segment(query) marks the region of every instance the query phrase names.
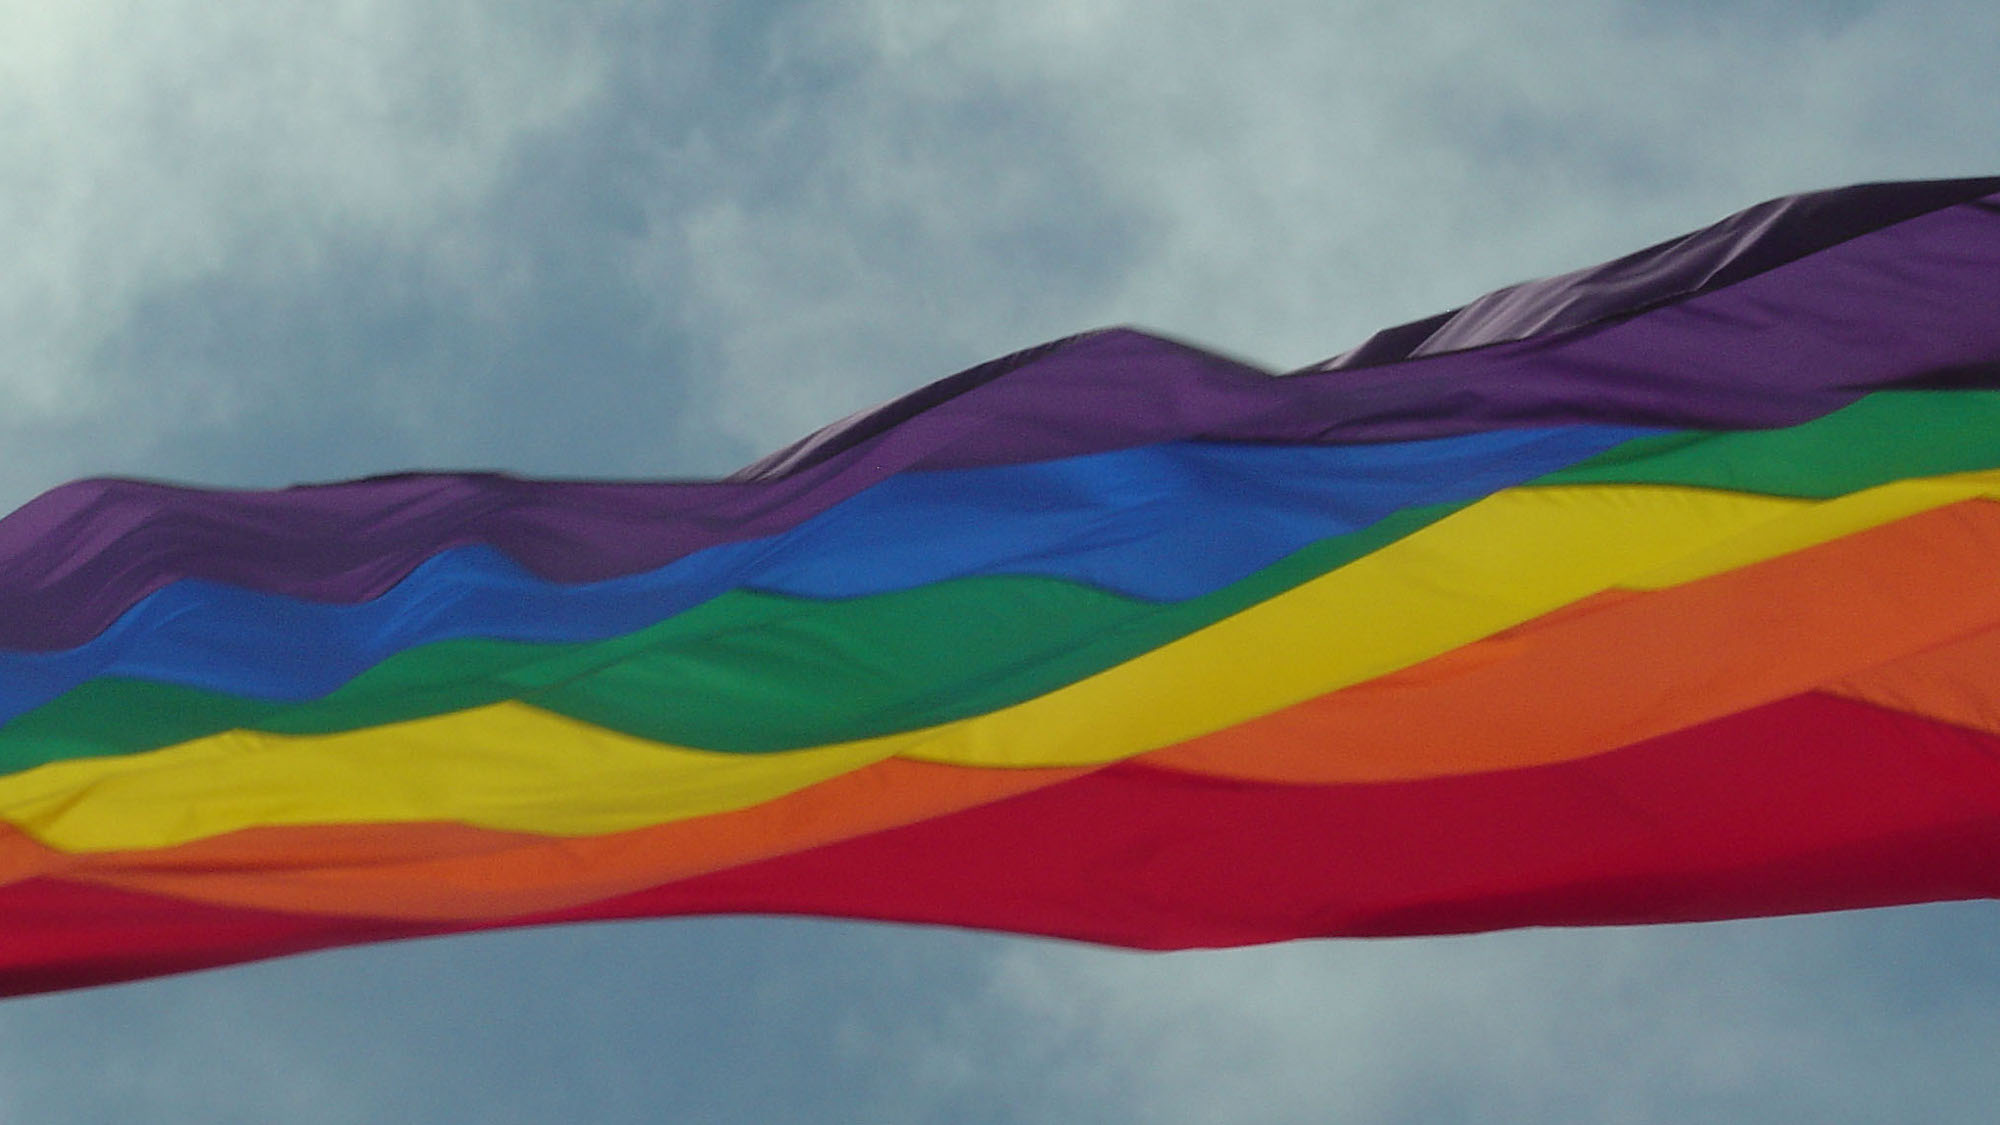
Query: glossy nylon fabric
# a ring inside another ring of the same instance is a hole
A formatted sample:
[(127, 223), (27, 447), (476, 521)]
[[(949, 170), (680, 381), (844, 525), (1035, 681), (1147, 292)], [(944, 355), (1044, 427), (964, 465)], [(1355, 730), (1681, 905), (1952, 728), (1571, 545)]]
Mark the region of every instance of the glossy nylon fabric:
[[(443, 819), (501, 829), (581, 836), (739, 809), (891, 756), (962, 766), (1028, 768), (1100, 765), (1236, 725), (1324, 693), (1382, 676), (1616, 586), (1648, 589), (1695, 581), (1948, 504), (2000, 494), (1998, 472), (1900, 482), (1833, 501), (1811, 502), (1658, 487), (1565, 486), (1499, 494), (1306, 584), (1102, 673), (1008, 708), (944, 725), (769, 755), (739, 755), (667, 747), (509, 702), (383, 728), (303, 738), (230, 731), (140, 755), (59, 762), (0, 779), (0, 817), (67, 851), (161, 846), (264, 824)], [(1324, 644), (1329, 622), (1370, 645)], [(1973, 544), (2000, 551), (2000, 531)]]
[[(2000, 895), (1995, 872), (2000, 745), (1987, 736), (1821, 696), (1805, 696), (1570, 766), (1382, 786), (1248, 786), (1126, 765), (968, 811), (570, 907), (459, 922), (231, 906), (197, 897), (38, 877), (0, 887), (11, 936), (0, 989), (12, 993), (68, 988), (361, 942), (507, 926), (713, 913), (788, 913), (928, 922), (1038, 933), (1144, 948), (1224, 946), (1311, 936), (1451, 933), (1527, 925), (1688, 921)], [(1126, 854), (1138, 846), (1161, 860), (1141, 873), (1091, 862), (1087, 857)]]
[[(1605, 266), (1514, 288), (1287, 377), (1126, 330), (1070, 338), (966, 372), (714, 483), (606, 484), (414, 475), (271, 493), (216, 493), (124, 481), (69, 485), (0, 522), (0, 928), (0, 982), (12, 989), (64, 986), (401, 934), (594, 917), (757, 910), (952, 922), (1160, 948), (1320, 935), (1727, 916), (1993, 893), (2000, 817), (1988, 658), (2000, 617), (1987, 577), (2000, 550), (2000, 182), (1873, 186), (1777, 202)], [(115, 928), (74, 913), (124, 911)]]
[(546, 579), (589, 582), (656, 568), (701, 548), (775, 533), (901, 472), (1040, 461), (1172, 441), (1321, 444), (1422, 440), (1501, 429), (1585, 425), (1734, 429), (1797, 425), (1887, 386), (1995, 386), (2000, 304), (2000, 209), (1988, 180), (1953, 186), (1905, 185), (1921, 204), (1962, 199), (1858, 234), (1851, 220), (1833, 225), (1838, 242), (1811, 237), (1812, 207), (1769, 248), (1752, 230), (1733, 244), (1766, 268), (1718, 288), (1693, 288), (1673, 270), (1642, 271), (1620, 302), (1635, 311), (1549, 333), (1377, 367), (1298, 372), (1278, 379), (1249, 366), (1126, 329), (1081, 336), (993, 366), (925, 408), (885, 407), (894, 425), (862, 418), (811, 446), (812, 455), (782, 456), (729, 482), (638, 484), (535, 482), (490, 476), (404, 476), (274, 493), (216, 493), (121, 481), (82, 482), (51, 492), (0, 523), (0, 648), (61, 649), (84, 642), (149, 592), (188, 576), (330, 602), (377, 596), (442, 549), (484, 542)]
[(779, 535), (702, 550), (652, 572), (592, 583), (564, 584), (537, 578), (490, 548), (461, 547), (436, 555), (383, 595), (357, 604), (330, 604), (193, 580), (178, 581), (148, 596), (92, 641), (62, 652), (0, 652), (0, 720), (91, 677), (116, 676), (183, 684), (256, 698), (299, 699), (320, 696), (403, 649), (464, 637), (531, 642), (585, 642), (628, 634), (739, 588), (820, 600), (858, 598), (973, 576), (1040, 574), (1147, 601), (1184, 601), (1229, 585), (1316, 541), (1357, 531), (1409, 507), (1470, 500), (1590, 457), (1652, 431), (1607, 427), (1574, 427), (1361, 447), (1165, 445), (1039, 464), (909, 475), (885, 482)]
[[(2000, 394), (1883, 392), (1800, 428), (1742, 433), (1687, 433), (1623, 440), (1630, 431), (1507, 432), (1502, 443), (1443, 442), (1361, 448), (1369, 456), (1280, 459), (1233, 447), (1181, 447), (1141, 464), (1210, 463), (1182, 478), (1212, 484), (1220, 508), (1246, 465), (1287, 469), (1325, 461), (1368, 477), (1356, 484), (1339, 470), (1289, 476), (1283, 491), (1300, 508), (1246, 533), (1243, 513), (1214, 523), (1150, 490), (1070, 493), (1067, 510), (1050, 494), (1011, 493), (1012, 504), (980, 500), (981, 470), (925, 481), (935, 508), (948, 507), (955, 486), (984, 525), (985, 561), (1030, 559), (1036, 531), (1066, 522), (1097, 532), (1074, 549), (1100, 569), (1108, 562), (1139, 578), (1176, 558), (1195, 561), (1173, 580), (1196, 592), (1165, 613), (1082, 581), (1090, 569), (1050, 552), (1039, 557), (1069, 582), (915, 582), (882, 545), (864, 552), (884, 563), (873, 584), (906, 583), (905, 597), (869, 597), (869, 584), (836, 589), (817, 605), (715, 590), (727, 580), (690, 569), (704, 554), (636, 578), (567, 588), (525, 575), (499, 557), (462, 548), (436, 559), (378, 600), (338, 607), (184, 581), (148, 598), (105, 634), (65, 654), (0, 654), (0, 717), (14, 717), (71, 689), (81, 694), (0, 729), (0, 768), (61, 757), (60, 745), (136, 750), (238, 725), (303, 734), (408, 718), (535, 693), (546, 704), (557, 680), (720, 633), (782, 626), (826, 638), (863, 637), (878, 654), (863, 677), (843, 676), (843, 665), (793, 663), (800, 680), (776, 691), (787, 699), (816, 694), (815, 683), (863, 706), (886, 706), (883, 687), (941, 700), (902, 717), (909, 726), (945, 721), (1058, 686), (1184, 633), (1401, 535), (1408, 518), (1368, 522), (1388, 505), (1456, 496), (1599, 446), (1608, 452), (1534, 479), (1539, 482), (1674, 483), (1791, 496), (1832, 496), (1900, 478), (2000, 464)], [(718, 749), (774, 749), (886, 730), (790, 708), (799, 734), (745, 732), (736, 703), (718, 697), (723, 732), (653, 736)], [(803, 527), (843, 520), (848, 526), (815, 542), (879, 540), (909, 512), (887, 485), (874, 505), (844, 504)], [(1365, 523), (1366, 528), (1320, 541), (1225, 587), (1218, 581), (1317, 530)], [(768, 578), (807, 551), (763, 542), (745, 565)], [(566, 651), (501, 641), (570, 642), (605, 637), (617, 643)], [(556, 709), (634, 733), (645, 727), (559, 703)], [(913, 544), (919, 567), (936, 567), (937, 536)], [(275, 709), (266, 702), (312, 700), (338, 694), (320, 707)], [(1129, 463), (1130, 454), (1087, 459), (1090, 468)], [(1057, 462), (1047, 476), (1065, 480), (1078, 466)], [(781, 653), (764, 654), (770, 672), (788, 667)], [(948, 534), (944, 553), (974, 554)], [(936, 670), (929, 687), (897, 685)], [(1420, 467), (1424, 454), (1438, 464), (1428, 481)], [(45, 749), (9, 752), (26, 737)], [(1928, 436), (1920, 446), (1901, 439), (1916, 429)], [(1103, 654), (1093, 661), (1062, 656), (1084, 650)], [(864, 576), (849, 560), (829, 569)], [(984, 622), (974, 636), (952, 623)], [(205, 689), (176, 694), (153, 684)], [(698, 603), (661, 626), (652, 621)]]
[[(1938, 654), (1965, 656), (1966, 642), (1936, 640), (1967, 619), (1958, 605), (1984, 602), (1980, 653), (2000, 634), (2000, 600), (1986, 574), (2000, 536), (2000, 507), (1978, 504), (1949, 508), (1700, 582), (1650, 594), (1622, 592), (1441, 656), (1432, 662), (1138, 759), (1154, 767), (1271, 784), (1355, 784), (1477, 774), (1576, 760), (1795, 696), (1820, 684), (1849, 697), (1881, 701), (1912, 682), (1954, 685), (1956, 667), (1979, 676), (1993, 665), (1951, 663), (1937, 675)], [(295, 909), (321, 894), (320, 906), (414, 917), (490, 916), (561, 905), (767, 857), (799, 846), (803, 832), (826, 844), (1080, 777), (1077, 770), (978, 770), (889, 759), (740, 812), (578, 840), (555, 841), (414, 822), (357, 835), (354, 828), (301, 827), (275, 837), (268, 828), (150, 851), (64, 856), (29, 847), (0, 848), (0, 863), (13, 877), (62, 871), (129, 886), (197, 888), (206, 900)], [(1877, 593), (1858, 614), (1845, 595), (1859, 585)], [(1623, 646), (1631, 659), (1614, 666), (1601, 658), (1608, 644)], [(1671, 689), (1688, 680), (1719, 686), (1699, 696)], [(1906, 696), (1894, 709), (1945, 718)], [(1921, 574), (1901, 564), (1915, 553), (1931, 563)], [(1744, 606), (1760, 606), (1758, 621), (1740, 626)], [(1338, 757), (1311, 750), (1343, 746)]]
[[(1990, 601), (1988, 557), (2000, 508), (1972, 502), (1949, 506), (1702, 580), (1651, 592), (1609, 591), (1412, 667), (1231, 729), (1289, 726), (1252, 742), (1226, 735), (1212, 753), (1204, 737), (1171, 754), (1206, 771), (1260, 777), (1277, 760), (1291, 771), (1311, 762), (1320, 780), (1351, 780), (1512, 766), (1588, 752), (1637, 737), (1643, 722), (1676, 726), (1842, 677), (1849, 686), (1883, 684), (1885, 663), (1919, 647), (1950, 644)], [(773, 661), (766, 649), (731, 661), (737, 684), (709, 678), (706, 723), (686, 714), (665, 718), (646, 708), (639, 692), (545, 690), (533, 697), (538, 707), (603, 728), (700, 747), (705, 735), (743, 738), (745, 728), (777, 734), (848, 731), (859, 737), (950, 720), (956, 713), (898, 706), (898, 690), (918, 696), (958, 686), (934, 663), (924, 663), (915, 689), (904, 680), (846, 676), (826, 685), (809, 679), (823, 661)], [(94, 685), (0, 731), (0, 758), (15, 770), (64, 758), (135, 752), (224, 731), (233, 715), (244, 728), (326, 734), (409, 717), (385, 709), (397, 701), (396, 685), (384, 685), (373, 712), (357, 701), (325, 714), (246, 714), (210, 697), (147, 693), (127, 681)], [(1975, 654), (1924, 664), (1939, 689), (1921, 697), (1905, 676), (1897, 689), (1913, 709), (1977, 727), (1978, 714), (1964, 703), (1947, 712), (1939, 699), (1980, 699), (1951, 669), (1984, 667)], [(916, 654), (939, 663), (973, 648), (964, 618), (933, 619)], [(1672, 692), (1676, 679), (1714, 685), (1704, 694)], [(822, 689), (815, 695), (782, 678), (793, 671)], [(1600, 654), (1615, 647), (1632, 659), (1607, 663)], [(995, 619), (1019, 623), (1023, 604)], [(890, 669), (916, 664), (899, 652)], [(1866, 603), (1851, 598), (1853, 588), (1871, 591)], [(1337, 758), (1312, 748), (1341, 745)], [(1590, 708), (1560, 706), (1586, 698)], [(781, 697), (787, 706), (756, 708)]]

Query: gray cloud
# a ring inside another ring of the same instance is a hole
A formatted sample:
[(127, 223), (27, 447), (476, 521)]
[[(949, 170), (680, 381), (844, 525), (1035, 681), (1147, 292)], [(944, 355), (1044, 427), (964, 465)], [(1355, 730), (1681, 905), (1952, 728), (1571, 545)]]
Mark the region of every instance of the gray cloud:
[[(0, 14), (0, 241), (11, 267), (0, 279), (0, 505), (74, 474), (116, 471), (259, 485), (416, 466), (469, 465), (558, 474), (715, 473), (853, 408), (1010, 349), (1099, 324), (1133, 321), (1282, 367), (1504, 283), (1605, 258), (1781, 192), (1856, 180), (1993, 172), (2000, 11), (1985, 3), (1523, 4), (892, 3), (467, 5), (434, 0), (229, 8), (87, 2)], [(619, 1120), (922, 1119), (1349, 1120), (1979, 1119), (1996, 1071), (1989, 909), (1951, 909), (1672, 931), (1513, 935), (1435, 943), (1327, 944), (1164, 959), (852, 927), (727, 923), (612, 927), (363, 951), (0, 1007), (0, 1106), (34, 1120)]]
[[(214, 372), (165, 364), (121, 368), (116, 350), (130, 344), (133, 321), (180, 293), (218, 287), (257, 293), (339, 265), (331, 260), (358, 243), (422, 261), (424, 287), (502, 289), (467, 221), (529, 139), (563, 122), (596, 88), (602, 62), (568, 29), (515, 6), (475, 8), (453, 3), (280, 3), (240, 9), (188, 3), (137, 5), (96, 1), (52, 6), (12, 6), (0, 18), (0, 113), (8, 142), (0, 150), (0, 196), (9, 212), (0, 239), (9, 268), (0, 279), (0, 397), (14, 430), (69, 426), (76, 440), (115, 435), (126, 449), (176, 429), (228, 424), (260, 393), (290, 393), (289, 354), (265, 354), (261, 371)], [(230, 327), (253, 338), (263, 326), (252, 319)], [(17, 490), (26, 473), (14, 463), (5, 486)]]
[(2000, 147), (1967, 108), (1994, 94), (1995, 81), (1975, 56), (2000, 28), (1990, 6), (1938, 4), (1865, 11), (1848, 4), (1806, 20), (1562, 2), (1522, 6), (1277, 3), (1250, 5), (1030, 2), (928, 8), (887, 2), (798, 8), (766, 45), (761, 64), (780, 71), (810, 59), (815, 81), (766, 103), (751, 145), (722, 159), (785, 163), (793, 189), (725, 197), (658, 220), (655, 233), (695, 248), (684, 278), (720, 346), (719, 417), (769, 446), (896, 385), (1048, 336), (1102, 323), (1137, 322), (1285, 367), (1335, 353), (1377, 327), (1427, 313), (1528, 275), (1569, 269), (1681, 231), (1772, 194), (1863, 179), (1975, 173), (2000, 159)]
[(2000, 1065), (2000, 1026), (1987, 1001), (1996, 978), (1985, 952), (1991, 906), (1949, 906), (1869, 915), (1652, 929), (1518, 933), (1432, 941), (1302, 943), (1262, 950), (1142, 957), (1021, 943), (999, 953), (976, 1018), (925, 1037), (932, 1052), (971, 1060), (951, 1081), (961, 1088), (1024, 1099), (1021, 1120), (1061, 1119), (1115, 1104), (1122, 1119), (1165, 1122), (1684, 1121), (1688, 1119), (1867, 1122), (1911, 1116), (1952, 1121), (1978, 1119)]

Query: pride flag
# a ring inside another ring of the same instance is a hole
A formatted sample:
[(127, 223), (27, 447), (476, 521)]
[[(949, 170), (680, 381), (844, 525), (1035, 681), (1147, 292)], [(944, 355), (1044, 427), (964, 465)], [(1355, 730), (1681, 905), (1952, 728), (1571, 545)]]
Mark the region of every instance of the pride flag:
[(92, 479), (55, 489), (0, 522), (0, 989), (21, 992), (91, 984), (363, 941), (563, 921), (752, 911), (944, 923), (1153, 948), (1563, 924), (1693, 920), (2000, 895), (2000, 178), (1866, 186), (1779, 200), (1604, 266), (1511, 288), (1284, 376), (1130, 329), (1083, 334), (980, 366), (831, 427), (720, 482), (546, 482), (483, 474), (412, 474), (259, 493)]

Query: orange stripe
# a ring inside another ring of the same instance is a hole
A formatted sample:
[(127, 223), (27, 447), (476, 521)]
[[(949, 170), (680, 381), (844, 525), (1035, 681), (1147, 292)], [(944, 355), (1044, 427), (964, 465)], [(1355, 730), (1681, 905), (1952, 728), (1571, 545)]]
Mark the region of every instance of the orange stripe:
[(44, 876), (65, 876), (72, 873), (83, 858), (54, 850), (10, 825), (0, 823), (0, 886), (6, 886)]
[(1150, 765), (1243, 779), (1310, 784), (1413, 779), (1547, 764), (1595, 754), (1790, 696), (2000, 624), (2000, 582), (1994, 582), (1994, 559), (2000, 556), (2000, 504), (1969, 500), (1686, 585), (1646, 592), (1611, 591), (1432, 660), (1146, 756)]
[(1828, 683), (1824, 688), (1827, 693), (1973, 729), (2000, 734), (2000, 629), (1994, 629)]
[[(419, 920), (489, 919), (564, 908), (951, 813), (1080, 776), (1089, 769), (987, 770), (890, 759), (750, 809), (604, 836), (559, 838), (435, 823), (256, 828), (158, 850), (52, 856), (70, 879), (210, 903), (273, 910)], [(10, 832), (0, 856), (19, 851), (28, 838)]]
[[(1432, 661), (1140, 759), (1150, 765), (1264, 781), (1319, 784), (1416, 778), (1514, 768), (1587, 756), (1796, 693), (1956, 641), (1972, 630), (2000, 627), (2000, 584), (1991, 582), (1991, 559), (2000, 554), (2000, 506), (1973, 500), (1725, 574), (1656, 592), (1609, 592)], [(76, 856), (50, 851), (12, 832), (0, 836), (0, 879), (45, 873), (206, 902), (278, 910), (424, 920), (482, 919), (563, 908), (967, 809), (1083, 775), (1088, 769), (988, 770), (891, 759), (750, 809), (604, 836), (563, 839), (434, 823), (253, 829), (166, 849)]]

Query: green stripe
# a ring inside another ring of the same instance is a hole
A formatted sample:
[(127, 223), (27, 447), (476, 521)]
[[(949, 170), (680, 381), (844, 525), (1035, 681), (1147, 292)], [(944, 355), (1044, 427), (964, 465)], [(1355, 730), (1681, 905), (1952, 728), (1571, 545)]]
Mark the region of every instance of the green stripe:
[(67, 758), (136, 752), (232, 728), (306, 734), (347, 730), (515, 699), (606, 727), (674, 744), (740, 752), (776, 751), (906, 730), (984, 713), (1041, 694), (1141, 654), (1364, 555), (1456, 510), (1455, 505), (1410, 509), (1363, 531), (1317, 543), (1225, 589), (1181, 603), (1150, 603), (1073, 583), (1037, 577), (972, 578), (865, 598), (820, 601), (744, 591), (731, 592), (646, 630), (603, 642), (565, 646), (465, 640), (423, 646), (390, 658), (323, 699), (300, 703), (264, 702), (198, 689), (116, 677), (91, 681), (0, 728), (0, 772)]
[[(262, 702), (198, 689), (118, 678), (92, 681), (0, 728), (0, 772), (67, 758), (137, 752), (237, 727), (287, 733), (331, 733), (518, 699), (595, 724), (679, 745), (743, 752), (774, 751), (908, 730), (989, 712), (1058, 688), (1144, 653), (1329, 571), (1441, 518), (1463, 505), (1440, 505), (1408, 510), (1362, 531), (1317, 543), (1229, 587), (1187, 602), (1161, 605), (1059, 580), (1028, 577), (974, 578), (851, 600), (817, 601), (745, 591), (731, 592), (641, 632), (596, 643), (557, 646), (461, 639), (398, 653), (324, 699), (299, 703)], [(1534, 483), (1672, 484), (1814, 498), (1833, 496), (1897, 479), (2000, 465), (2000, 392), (1884, 392), (1814, 422), (1786, 430), (1675, 434), (1631, 442)]]
[(1534, 482), (1550, 484), (1605, 483), (1659, 483), (1818, 499), (1835, 497), (1894, 480), (1990, 468), (2000, 464), (2000, 391), (1900, 391), (1875, 393), (1815, 421), (1782, 430), (1719, 432), (1690, 431), (1628, 442)]

